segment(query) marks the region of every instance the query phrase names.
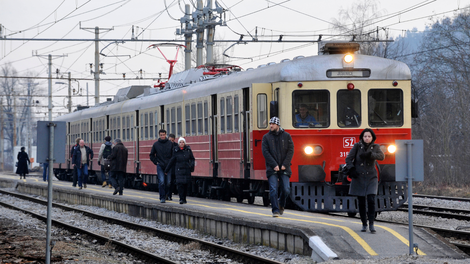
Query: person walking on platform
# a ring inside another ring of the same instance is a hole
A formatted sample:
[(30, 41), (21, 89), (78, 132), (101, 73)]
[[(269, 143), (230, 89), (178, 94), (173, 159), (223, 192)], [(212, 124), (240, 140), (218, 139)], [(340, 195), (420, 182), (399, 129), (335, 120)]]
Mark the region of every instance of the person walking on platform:
[(126, 171), (128, 158), (128, 150), (123, 144), (121, 140), (117, 138), (114, 141), (115, 145), (112, 149), (112, 151), (108, 158), (111, 162), (111, 167), (110, 171), (112, 172), (112, 177), (115, 177), (117, 182), (115, 188), (113, 195), (120, 194), (118, 195), (123, 195), (123, 191), (125, 180)]
[(70, 157), (72, 164), (72, 177), (73, 187), (76, 187), (77, 183), (78, 174), (77, 173), (77, 169), (73, 164), (73, 155), (76, 148), (79, 147), (79, 143), (81, 139), (79, 136), (75, 141), (76, 143), (75, 145), (71, 147), (70, 153)]
[[(266, 174), (268, 178), (273, 217), (278, 217), (283, 214), (286, 203), (287, 197), (289, 197), (290, 191), (290, 185), (289, 181), (292, 173), (290, 167), (294, 152), (294, 145), (290, 134), (280, 127), (280, 119), (277, 117), (272, 117), (269, 122), (270, 126), (270, 131), (262, 137), (262, 151), (266, 164)], [(280, 196), (278, 201), (278, 192), (277, 187), (279, 181), (280, 192)]]
[(187, 202), (186, 198), (188, 185), (191, 180), (191, 172), (194, 172), (195, 160), (191, 148), (186, 144), (186, 140), (182, 136), (178, 140), (178, 146), (173, 148), (173, 154), (165, 170), (168, 175), (174, 166), (175, 170), (175, 178), (178, 189), (178, 193), (180, 198), (180, 204), (186, 204)]
[[(107, 182), (106, 171), (104, 165), (104, 159), (107, 159), (109, 155), (110, 155), (112, 151), (113, 145), (110, 141), (111, 141), (111, 137), (110, 136), (106, 136), (105, 138), (105, 142), (101, 145), (99, 152), (98, 159), (98, 165), (100, 165), (101, 169), (102, 186), (103, 188), (107, 186)], [(109, 183), (109, 188), (112, 188), (111, 183)]]
[(87, 187), (88, 173), (88, 168), (90, 161), (91, 160), (92, 160), (94, 155), (92, 149), (85, 145), (84, 139), (79, 141), (79, 146), (75, 148), (73, 156), (73, 166), (76, 167), (77, 171), (79, 189), (85, 188)]
[(16, 174), (19, 174), (21, 180), (23, 176), (23, 178), (26, 179), (26, 174), (29, 174), (29, 171), (28, 164), (30, 164), (29, 156), (28, 155), (25, 151), (25, 147), (21, 147), (20, 152), (18, 152), (17, 159), (18, 160), (17, 165)]
[(42, 162), (43, 170), (43, 180), (44, 182), (48, 181), (48, 175), (49, 177), (48, 173), (49, 175), (48, 170), (48, 162), (44, 162), (43, 164)]
[[(374, 227), (375, 211), (375, 204), (378, 185), (378, 181), (377, 172), (375, 168), (375, 160), (384, 160), (385, 156), (379, 145), (374, 143), (376, 140), (376, 134), (369, 128), (365, 128), (360, 135), (360, 142), (355, 144), (346, 158), (346, 167), (349, 171), (349, 175), (352, 180), (349, 189), (349, 195), (357, 196), (359, 204), (359, 211), (362, 224), (362, 232), (367, 232), (367, 218), (369, 221), (369, 229), (371, 233), (375, 233), (376, 231)], [(367, 199), (367, 208), (366, 205), (366, 197)]]
[(151, 161), (156, 165), (159, 184), (159, 188), (160, 202), (165, 203), (167, 197), (165, 191), (167, 186), (169, 186), (171, 178), (171, 175), (167, 175), (165, 172), (167, 165), (172, 156), (173, 143), (167, 139), (166, 134), (166, 130), (161, 129), (159, 132), (159, 138), (153, 145), (149, 156)]
[[(177, 192), (174, 190), (176, 189), (175, 178), (175, 167), (173, 167), (170, 173), (171, 173), (169, 177), (170, 177), (170, 182), (168, 190), (165, 192), (169, 195), (167, 195), (167, 199), (171, 201), (172, 199), (172, 194)], [(169, 134), (168, 138), (173, 144), (173, 148), (176, 147), (178, 147), (178, 142), (175, 141), (176, 139), (174, 134)]]

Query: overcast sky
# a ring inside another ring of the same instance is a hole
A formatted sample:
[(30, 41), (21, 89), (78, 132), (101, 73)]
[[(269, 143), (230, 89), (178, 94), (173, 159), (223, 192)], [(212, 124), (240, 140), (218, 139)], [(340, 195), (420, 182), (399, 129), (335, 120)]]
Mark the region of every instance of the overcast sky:
[[(183, 39), (174, 33), (180, 26), (178, 19), (183, 16), (184, 4), (192, 5), (197, 0), (49, 0), (45, 1), (29, 0), (0, 0), (0, 23), (2, 27), (2, 37), (17, 38), (94, 39), (93, 27), (97, 26), (103, 29), (100, 34), (100, 38), (111, 39), (130, 39), (132, 35), (132, 26), (134, 26), (134, 35), (141, 39)], [(332, 21), (339, 18), (339, 10), (347, 9), (361, 1), (332, 0), (326, 1), (310, 0), (218, 0), (219, 4), (228, 10), (224, 13), (227, 26), (216, 27), (216, 39), (238, 40), (242, 33), (248, 40), (255, 36), (256, 28), (259, 39), (278, 39), (279, 35), (284, 35), (283, 40), (296, 40), (317, 39), (319, 34), (339, 34), (332, 31)], [(18, 41), (0, 40), (0, 67), (10, 62), (21, 77), (32, 71), (38, 76), (47, 77), (47, 60), (31, 54), (46, 55), (68, 55), (53, 60), (53, 73), (57, 69), (66, 76), (66, 72), (71, 72), (73, 78), (91, 78), (89, 63), (94, 63), (94, 42), (85, 41), (71, 42)], [(470, 0), (401, 0), (387, 1), (377, 1), (379, 18), (371, 24), (371, 28), (387, 28), (390, 36), (397, 36), (416, 27), (420, 32), (435, 19), (445, 16), (453, 16), (455, 10), (469, 7)], [(118, 45), (100, 41), (100, 48), (107, 57), (101, 56), (100, 61), (104, 66), (105, 74), (101, 78), (122, 78), (122, 73), (126, 73), (126, 79), (134, 79), (142, 68), (144, 78), (156, 77), (161, 71), (165, 76), (168, 71), (168, 65), (157, 49), (146, 49), (154, 42), (128, 42)], [(236, 45), (226, 52), (232, 57), (231, 63), (240, 66), (244, 69), (301, 55), (306, 56), (317, 55), (317, 45), (306, 43), (252, 43), (245, 45)], [(127, 80), (111, 81), (102, 80), (100, 92), (103, 95), (114, 95), (118, 89), (134, 84), (150, 85), (156, 82), (148, 80), (134, 81)], [(90, 96), (90, 105), (93, 105), (94, 81), (81, 80), (80, 87), (84, 88), (88, 82)], [(165, 47), (161, 49), (169, 59), (173, 59), (176, 53), (176, 48)], [(57, 94), (67, 94), (64, 86), (53, 82), (53, 91)], [(184, 56), (181, 50), (178, 56), (180, 65), (176, 66), (177, 71), (182, 71)], [(73, 104), (86, 104), (86, 98), (74, 98)], [(54, 99), (56, 110), (63, 106), (63, 100)], [(232, 43), (223, 43), (218, 53), (222, 53)], [(47, 87), (47, 82), (41, 81), (42, 87)]]

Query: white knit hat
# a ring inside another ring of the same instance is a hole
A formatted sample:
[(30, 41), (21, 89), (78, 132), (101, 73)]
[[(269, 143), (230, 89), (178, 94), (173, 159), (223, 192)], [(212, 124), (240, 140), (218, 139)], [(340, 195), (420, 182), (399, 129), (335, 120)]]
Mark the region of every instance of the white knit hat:
[(186, 143), (186, 142), (185, 138), (181, 137), (178, 139), (178, 143), (180, 143), (180, 141), (184, 141), (185, 145)]
[(273, 123), (279, 126), (280, 126), (280, 119), (277, 117), (272, 117), (270, 120), (269, 124)]

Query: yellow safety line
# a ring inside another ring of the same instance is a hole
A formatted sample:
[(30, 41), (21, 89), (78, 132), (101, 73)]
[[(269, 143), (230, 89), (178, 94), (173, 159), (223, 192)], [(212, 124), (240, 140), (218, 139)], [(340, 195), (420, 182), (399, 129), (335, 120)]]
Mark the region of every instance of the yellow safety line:
[[(384, 229), (389, 232), (396, 237), (406, 245), (409, 247), (409, 241), (399, 234), (399, 233), (392, 229), (384, 226), (376, 225), (376, 226)], [(419, 249), (418, 248), (417, 254), (420, 255), (427, 255), (424, 252)]]

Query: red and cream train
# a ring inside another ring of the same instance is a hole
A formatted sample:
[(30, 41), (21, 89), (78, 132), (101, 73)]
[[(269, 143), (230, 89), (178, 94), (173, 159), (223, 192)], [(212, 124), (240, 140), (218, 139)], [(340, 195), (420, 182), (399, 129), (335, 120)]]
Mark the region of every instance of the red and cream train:
[[(412, 114), (411, 77), (409, 68), (402, 62), (354, 53), (358, 43), (327, 43), (323, 49), (324, 55), (301, 57), (265, 65), (243, 71), (236, 67), (201, 67), (174, 74), (162, 89), (145, 86), (132, 86), (119, 90), (113, 101), (58, 117), (54, 120), (67, 122), (67, 150), (71, 147), (77, 137), (83, 138), (96, 154), (90, 167), (91, 174), (99, 176), (100, 168), (97, 163), (97, 154), (105, 136), (121, 139), (129, 151), (127, 187), (156, 190), (157, 181), (155, 165), (148, 159), (152, 145), (158, 138), (158, 130), (164, 129), (178, 137), (183, 136), (192, 148), (196, 161), (190, 193), (196, 196), (224, 199), (236, 197), (239, 202), (246, 198), (251, 204), (256, 196), (262, 196), (265, 204), (269, 203), (265, 164), (261, 148), (262, 136), (269, 131), (268, 123), (271, 116), (279, 116), (283, 128), (292, 135), (296, 151), (292, 162), (291, 191), (290, 201), (302, 210), (329, 212), (335, 211), (353, 213), (357, 212), (356, 197), (347, 196), (348, 180), (340, 174), (340, 166), (365, 127), (371, 127), (377, 135), (377, 143), (383, 147), (387, 158), (377, 164), (380, 181), (377, 199), (377, 211), (394, 210), (406, 201), (405, 182), (395, 182), (395, 160), (393, 148), (395, 140), (411, 139)], [(64, 164), (54, 164), (54, 172), (61, 179), (70, 179), (70, 156)], [(301, 104), (317, 122), (297, 122)]]

